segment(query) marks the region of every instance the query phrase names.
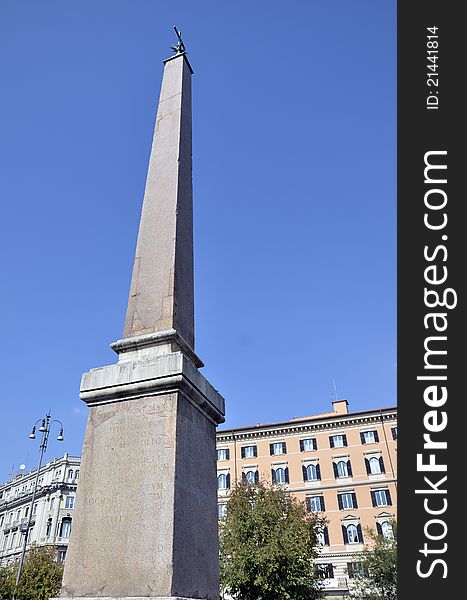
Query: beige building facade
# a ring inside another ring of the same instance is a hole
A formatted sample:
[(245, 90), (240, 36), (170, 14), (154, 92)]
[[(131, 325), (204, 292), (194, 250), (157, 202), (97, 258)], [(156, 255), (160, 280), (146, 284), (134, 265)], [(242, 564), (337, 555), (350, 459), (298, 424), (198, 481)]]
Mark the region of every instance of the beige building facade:
[(332, 412), (292, 420), (285, 422), (223, 430), (217, 432), (218, 463), (218, 506), (220, 519), (227, 513), (230, 491), (236, 483), (243, 480), (252, 483), (262, 481), (282, 486), (306, 503), (308, 510), (316, 512), (327, 519), (327, 527), (320, 535), (320, 555), (317, 561), (323, 574), (324, 585), (330, 598), (341, 598), (347, 594), (355, 567), (356, 557), (368, 540), (367, 528), (371, 528), (386, 536), (392, 536), (391, 520), (396, 517), (397, 493), (397, 413), (394, 407), (350, 413), (347, 400), (335, 400)]
[[(32, 544), (54, 546), (57, 550), (57, 559), (61, 561), (65, 558), (72, 527), (73, 512), (81, 459), (66, 454), (62, 457), (56, 458), (41, 467), (35, 501), (32, 510), (32, 518), (28, 536), (28, 549)], [(25, 473), (20, 472), (5, 483), (0, 485), (0, 564), (7, 564), (20, 558), (24, 538), (21, 529), (27, 522), (31, 508), (32, 493), (37, 473), (36, 469)]]

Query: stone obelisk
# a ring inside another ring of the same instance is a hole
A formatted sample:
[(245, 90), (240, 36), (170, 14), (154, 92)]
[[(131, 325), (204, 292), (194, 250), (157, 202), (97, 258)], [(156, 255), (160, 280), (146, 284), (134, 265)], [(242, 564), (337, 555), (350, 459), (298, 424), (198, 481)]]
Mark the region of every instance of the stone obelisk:
[(194, 350), (193, 252), (191, 108), (191, 68), (180, 37), (176, 54), (164, 62), (164, 72), (145, 191), (123, 339), (110, 345), (118, 355), (118, 364), (93, 369), (83, 375), (80, 393), (89, 410), (72, 532), (65, 568), (61, 597), (85, 599), (194, 598), (219, 599), (215, 428), (224, 418), (224, 400), (197, 369), (203, 365)]

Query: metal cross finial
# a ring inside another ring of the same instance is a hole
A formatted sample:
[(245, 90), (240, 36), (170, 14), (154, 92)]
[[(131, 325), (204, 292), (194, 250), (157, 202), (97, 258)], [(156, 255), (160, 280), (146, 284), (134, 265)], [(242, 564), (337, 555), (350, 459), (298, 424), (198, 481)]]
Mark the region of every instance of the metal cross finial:
[(172, 26), (176, 34), (178, 39), (178, 43), (177, 46), (171, 46), (171, 48), (176, 54), (180, 54), (186, 51), (185, 48), (184, 44), (181, 37), (181, 31), (178, 30), (176, 26)]

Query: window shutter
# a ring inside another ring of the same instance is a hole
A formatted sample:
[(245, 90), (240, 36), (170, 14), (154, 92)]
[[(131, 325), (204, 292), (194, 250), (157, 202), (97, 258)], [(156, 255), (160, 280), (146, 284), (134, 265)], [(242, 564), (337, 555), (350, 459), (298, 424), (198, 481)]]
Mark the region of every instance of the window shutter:
[(282, 442), (282, 450), (283, 454), (286, 454), (287, 450), (286, 449), (286, 442)]
[(241, 458), (244, 459), (245, 457), (245, 448), (243, 447), (241, 447)]
[(380, 468), (382, 473), (385, 473), (385, 469), (383, 457), (381, 457), (379, 458)]
[(333, 464), (334, 477), (337, 478), (338, 478), (338, 473), (337, 466), (335, 462), (331, 463)]
[(226, 483), (227, 489), (230, 489), (230, 481), (231, 481), (230, 477), (230, 473), (227, 474)]
[(230, 460), (230, 449), (226, 449), (226, 460)]
[(393, 440), (397, 440), (397, 437), (396, 428), (393, 428), (391, 429), (392, 435)]
[(316, 464), (316, 475), (318, 480), (321, 480), (321, 472), (320, 465), (318, 464)]
[(242, 481), (245, 482), (246, 482), (246, 473), (244, 472), (242, 472)]
[(370, 470), (370, 464), (368, 459), (366, 457), (365, 460), (365, 465), (367, 474), (369, 475), (371, 471)]
[(307, 473), (305, 465), (302, 465), (303, 480), (304, 482), (308, 481), (307, 477)]
[(389, 490), (386, 490), (386, 498), (388, 506), (392, 506), (392, 502), (390, 492)]
[(346, 448), (348, 445), (347, 438), (346, 434), (343, 434), (343, 443)]
[(325, 506), (324, 497), (322, 496), (320, 496), (320, 507), (322, 512), (325, 512)]
[(299, 441), (300, 447), (300, 452), (303, 452), (304, 450), (304, 444), (303, 440), (301, 440)]
[(323, 532), (324, 540), (324, 544), (327, 546), (329, 546), (329, 534), (327, 526), (326, 528), (325, 526)]
[(362, 432), (360, 432), (361, 443), (364, 444), (365, 444), (365, 440), (364, 433)]
[(347, 563), (347, 571), (349, 578), (353, 578), (354, 577), (353, 564), (354, 563)]
[(360, 523), (359, 525), (358, 523), (357, 528), (358, 539), (360, 543), (363, 543), (363, 538), (362, 529)]
[(347, 528), (343, 525), (342, 526), (342, 532), (343, 536), (344, 544), (348, 544), (349, 543), (348, 540)]
[(373, 508), (377, 506), (376, 499), (376, 495), (375, 491), (371, 491), (371, 496)]
[(330, 448), (334, 448), (334, 441), (333, 436), (330, 436), (329, 439)]
[(270, 451), (270, 455), (274, 455), (274, 452), (273, 445), (271, 442), (269, 445)]
[(257, 469), (255, 472), (255, 483), (258, 484), (259, 482), (259, 472)]
[(338, 502), (338, 506), (340, 510), (343, 510), (343, 505), (342, 498), (341, 494), (338, 494), (337, 496)]
[(328, 563), (328, 577), (332, 579), (333, 577), (334, 579), (334, 574), (333, 565), (331, 562), (329, 565)]
[(308, 512), (311, 512), (311, 500), (310, 498), (306, 498), (306, 504)]
[(356, 493), (352, 492), (353, 507), (356, 509), (358, 508), (358, 504), (357, 500)]
[(257, 445), (253, 446), (253, 453), (254, 457), (257, 457), (257, 446), (255, 446)]
[(379, 442), (379, 435), (377, 431), (374, 432), (375, 442)]
[(352, 474), (351, 462), (349, 459), (347, 462), (348, 475), (351, 477), (352, 477), (353, 473)]
[(377, 534), (382, 536), (383, 534), (382, 527), (380, 523), (378, 522), (376, 523), (377, 527)]
[(314, 438), (312, 442), (313, 446), (313, 449), (316, 450), (317, 450), (317, 440)]
[(289, 470), (287, 466), (285, 469), (285, 481), (288, 485), (289, 481)]

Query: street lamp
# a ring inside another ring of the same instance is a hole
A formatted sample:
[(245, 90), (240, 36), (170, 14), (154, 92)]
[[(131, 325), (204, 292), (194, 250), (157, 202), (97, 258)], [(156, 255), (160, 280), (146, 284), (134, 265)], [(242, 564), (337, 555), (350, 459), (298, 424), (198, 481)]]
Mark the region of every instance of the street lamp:
[(60, 427), (59, 435), (57, 437), (57, 441), (63, 441), (63, 424), (58, 420), (51, 420), (50, 412), (42, 419), (38, 419), (34, 425), (29, 436), (30, 439), (35, 439), (36, 427), (40, 422), (41, 424), (38, 430), (42, 435), (40, 446), (40, 457), (35, 480), (32, 492), (32, 496), (26, 524), (20, 525), (20, 532), (24, 537), (21, 555), (16, 579), (15, 588), (12, 600), (15, 600), (16, 593), (19, 583), (23, 567), (26, 550), (33, 512), (37, 489), (39, 476), (43, 458), (47, 445), (52, 423), (58, 423)]

